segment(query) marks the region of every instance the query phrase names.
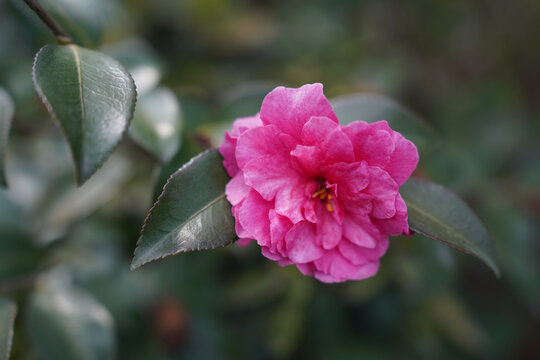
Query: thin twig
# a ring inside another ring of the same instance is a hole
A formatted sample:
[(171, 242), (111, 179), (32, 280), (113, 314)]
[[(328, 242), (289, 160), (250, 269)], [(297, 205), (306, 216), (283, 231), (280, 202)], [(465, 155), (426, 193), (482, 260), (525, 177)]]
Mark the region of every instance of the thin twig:
[(55, 21), (38, 2), (37, 0), (24, 0), (25, 3), (35, 12), (48, 28), (52, 31), (54, 35), (57, 39), (60, 44), (68, 44), (73, 43), (71, 39), (60, 27)]

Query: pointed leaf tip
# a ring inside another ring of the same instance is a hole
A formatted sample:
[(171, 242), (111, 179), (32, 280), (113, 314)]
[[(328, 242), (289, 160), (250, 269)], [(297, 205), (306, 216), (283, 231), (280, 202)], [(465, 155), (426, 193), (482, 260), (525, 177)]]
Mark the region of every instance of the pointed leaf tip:
[(412, 230), (463, 252), (477, 257), (493, 270), (496, 276), (500, 276), (499, 268), (495, 260), (493, 243), (486, 228), (478, 217), (464, 201), (455, 194), (441, 186), (427, 181), (411, 178), (399, 190), (407, 205), (409, 224)]

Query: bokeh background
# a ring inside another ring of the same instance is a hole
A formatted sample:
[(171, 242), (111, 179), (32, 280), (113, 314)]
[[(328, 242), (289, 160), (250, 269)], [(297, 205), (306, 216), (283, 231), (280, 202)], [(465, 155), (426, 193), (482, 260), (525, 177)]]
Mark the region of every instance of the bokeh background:
[[(14, 99), (16, 108), (7, 157), (9, 189), (0, 191), (0, 294), (16, 299), (21, 306), (16, 326), (12, 359), (42, 359), (41, 335), (28, 316), (29, 295), (39, 281), (64, 279), (101, 305), (114, 321), (114, 338), (119, 359), (456, 359), (540, 359), (540, 69), (540, 1), (531, 0), (419, 0), (265, 1), (231, 0), (44, 0), (40, 1), (79, 44), (116, 56), (134, 75), (140, 94), (157, 88), (166, 92), (173, 116), (182, 120), (181, 149), (163, 163), (128, 136), (101, 170), (86, 185), (77, 189), (68, 147), (36, 95), (31, 82), (32, 60), (39, 47), (54, 40), (48, 31), (20, 0), (0, 1), (0, 83)], [(375, 92), (389, 95), (420, 115), (434, 129), (433, 146), (422, 154), (417, 175), (442, 184), (461, 195), (483, 219), (494, 240), (502, 273), (499, 280), (480, 261), (419, 236), (393, 238), (376, 278), (329, 286), (303, 276), (293, 267), (282, 268), (262, 256), (255, 245), (179, 255), (130, 271), (129, 266), (144, 216), (164, 178), (193, 155), (219, 140), (214, 135), (234, 118), (255, 114), (264, 95), (276, 85), (297, 86), (322, 81), (328, 98), (355, 92)], [(164, 104), (147, 105), (145, 117), (153, 119)]]

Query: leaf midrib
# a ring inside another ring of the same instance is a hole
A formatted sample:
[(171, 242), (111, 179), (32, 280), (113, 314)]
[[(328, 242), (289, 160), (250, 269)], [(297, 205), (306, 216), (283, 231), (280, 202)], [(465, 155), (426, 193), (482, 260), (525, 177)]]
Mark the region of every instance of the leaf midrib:
[(410, 207), (417, 211), (428, 218), (432, 220), (442, 227), (461, 238), (462, 238), (465, 243), (476, 251), (479, 256), (483, 252), (477, 245), (472, 242), (462, 234), (447, 225), (434, 216), (424, 211), (413, 203), (409, 201), (405, 200), (407, 207)]
[[(74, 57), (76, 65), (78, 79), (79, 91), (79, 98), (81, 110), (81, 115), (82, 137), (81, 142), (83, 151), (84, 153), (84, 149), (86, 126), (85, 122), (86, 118), (86, 113), (83, 92), (82, 69), (82, 65), (80, 57), (79, 51), (76, 45), (71, 44), (67, 46), (72, 50)], [(84, 157), (83, 155), (83, 159), (80, 159), (81, 164), (83, 164)]]

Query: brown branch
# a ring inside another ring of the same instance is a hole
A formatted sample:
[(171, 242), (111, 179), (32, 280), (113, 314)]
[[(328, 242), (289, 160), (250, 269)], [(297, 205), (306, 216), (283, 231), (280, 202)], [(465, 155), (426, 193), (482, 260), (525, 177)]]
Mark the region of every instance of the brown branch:
[(60, 44), (68, 44), (73, 43), (71, 39), (60, 27), (55, 21), (38, 2), (37, 0), (23, 0), (39, 17), (43, 22), (52, 32), (57, 39)]

